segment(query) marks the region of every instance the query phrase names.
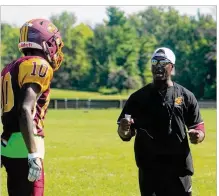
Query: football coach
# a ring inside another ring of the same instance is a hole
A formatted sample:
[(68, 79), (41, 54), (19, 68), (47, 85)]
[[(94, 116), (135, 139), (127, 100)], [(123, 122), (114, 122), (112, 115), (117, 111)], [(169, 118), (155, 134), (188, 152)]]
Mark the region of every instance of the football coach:
[(136, 164), (139, 170), (139, 184), (141, 196), (192, 196), (192, 184), (191, 177), (194, 172), (193, 163), (188, 138), (192, 144), (197, 144), (203, 141), (205, 137), (204, 123), (202, 119), (197, 101), (193, 93), (188, 90), (184, 87), (171, 80), (171, 75), (175, 75), (175, 54), (168, 48), (162, 47), (155, 50), (151, 59), (151, 69), (153, 76), (153, 82), (136, 91), (128, 98), (118, 119), (118, 134), (123, 141), (130, 141), (133, 136), (135, 136), (135, 142), (134, 147)]

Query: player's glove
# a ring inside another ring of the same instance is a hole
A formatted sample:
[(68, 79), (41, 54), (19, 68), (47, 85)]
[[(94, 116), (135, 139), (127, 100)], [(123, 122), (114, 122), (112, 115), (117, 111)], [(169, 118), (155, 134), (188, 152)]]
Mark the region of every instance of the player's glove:
[(28, 161), (29, 169), (28, 180), (32, 182), (37, 181), (40, 177), (42, 169), (42, 164), (40, 159), (38, 155), (38, 153), (30, 153), (32, 154), (28, 154)]

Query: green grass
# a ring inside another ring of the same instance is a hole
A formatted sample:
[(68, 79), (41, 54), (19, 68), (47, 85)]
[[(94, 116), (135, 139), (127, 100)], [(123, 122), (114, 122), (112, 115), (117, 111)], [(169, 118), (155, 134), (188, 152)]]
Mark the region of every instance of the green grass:
[[(50, 110), (46, 120), (46, 146), (45, 169), (46, 173), (45, 180), (45, 196), (53, 196), (57, 195), (64, 196), (139, 196), (137, 173), (137, 169), (135, 165), (133, 149), (133, 139), (129, 142), (122, 142), (116, 133), (117, 127), (116, 123), (120, 110), (91, 110), (87, 112), (83, 110)], [(207, 133), (205, 141), (201, 144), (197, 145), (191, 145), (194, 160), (195, 174), (193, 177), (193, 196), (216, 196), (216, 110), (203, 110), (201, 111), (205, 121)], [(6, 178), (4, 169), (1, 169), (2, 173), (2, 196), (6, 196)]]
[(82, 99), (106, 99), (110, 100), (110, 99), (114, 100), (121, 99), (127, 99), (129, 95), (128, 93), (124, 93), (120, 95), (121, 94), (110, 95), (106, 95), (96, 92), (90, 92), (82, 91), (70, 90), (52, 89), (51, 92), (51, 98), (64, 99), (64, 98), (71, 99), (77, 99), (75, 98)]

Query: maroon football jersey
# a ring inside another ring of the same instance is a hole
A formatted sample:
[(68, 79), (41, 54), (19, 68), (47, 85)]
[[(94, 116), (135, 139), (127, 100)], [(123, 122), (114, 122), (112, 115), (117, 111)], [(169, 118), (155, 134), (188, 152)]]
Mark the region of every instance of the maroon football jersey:
[(3, 129), (2, 138), (8, 140), (11, 134), (15, 132), (20, 132), (18, 112), (18, 102), (20, 95), (22, 86), (27, 83), (34, 83), (38, 84), (41, 88), (41, 92), (38, 94), (37, 99), (33, 108), (32, 111), (34, 126), (33, 134), (37, 135), (44, 136), (43, 127), (44, 129), (44, 124), (43, 124), (49, 103), (50, 88), (50, 84), (53, 76), (53, 71), (51, 67), (48, 62), (44, 59), (40, 57), (36, 56), (25, 56), (27, 57), (22, 57), (15, 61), (9, 64), (2, 70), (1, 75), (1, 97), (2, 95), (1, 104), (1, 116), (3, 125)]

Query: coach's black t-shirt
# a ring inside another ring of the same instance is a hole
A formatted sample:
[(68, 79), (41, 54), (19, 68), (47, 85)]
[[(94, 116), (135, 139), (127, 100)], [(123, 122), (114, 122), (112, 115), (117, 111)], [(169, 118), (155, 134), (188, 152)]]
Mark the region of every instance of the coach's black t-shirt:
[(155, 169), (159, 169), (163, 170), (168, 168), (179, 173), (181, 175), (193, 174), (193, 168), (192, 159), (188, 142), (188, 138), (186, 132), (186, 127), (190, 128), (202, 122), (202, 119), (199, 111), (199, 107), (195, 96), (187, 89), (176, 83), (172, 87), (168, 87), (166, 91), (160, 92), (156, 89), (152, 83), (151, 83), (132, 94), (127, 101), (118, 119), (118, 124), (121, 119), (125, 117), (125, 114), (129, 114), (134, 119), (134, 123), (131, 128), (135, 128), (137, 132), (135, 139), (135, 155), (137, 166), (143, 168), (152, 170)]

